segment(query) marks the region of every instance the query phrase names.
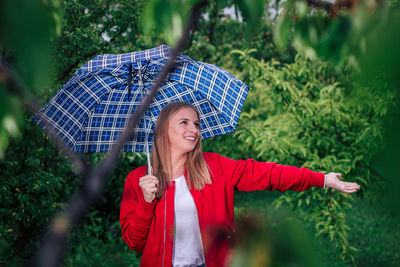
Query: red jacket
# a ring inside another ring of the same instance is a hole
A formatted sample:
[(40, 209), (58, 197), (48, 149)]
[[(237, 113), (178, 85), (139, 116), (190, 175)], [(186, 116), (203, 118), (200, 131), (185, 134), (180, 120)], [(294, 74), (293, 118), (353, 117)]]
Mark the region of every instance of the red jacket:
[[(235, 230), (234, 215), (234, 190), (252, 191), (257, 190), (275, 190), (284, 191), (288, 189), (299, 191), (306, 190), (313, 186), (322, 187), (324, 183), (324, 174), (313, 172), (309, 169), (280, 165), (275, 163), (257, 162), (251, 159), (235, 161), (221, 156), (215, 153), (203, 153), (204, 157), (211, 171), (212, 184), (206, 186), (199, 191), (192, 188), (190, 191), (194, 200), (197, 210), (205, 257), (207, 267), (226, 265), (227, 258), (231, 236)], [(120, 222), (122, 230), (122, 237), (131, 249), (139, 252), (143, 252), (141, 266), (172, 266), (174, 215), (174, 182), (170, 183), (168, 188), (162, 199), (149, 203), (144, 200), (142, 191), (139, 185), (139, 178), (145, 175), (146, 166), (142, 166), (130, 172), (127, 177), (124, 189), (120, 212)]]

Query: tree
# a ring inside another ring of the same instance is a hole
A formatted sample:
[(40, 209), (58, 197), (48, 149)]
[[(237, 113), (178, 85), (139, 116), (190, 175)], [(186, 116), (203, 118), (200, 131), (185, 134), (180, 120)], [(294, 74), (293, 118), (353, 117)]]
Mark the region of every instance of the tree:
[[(387, 119), (398, 107), (398, 94), (399, 82), (395, 71), (399, 69), (399, 27), (399, 9), (397, 3), (359, 2), (345, 2), (287, 1), (275, 24), (267, 14), (267, 3), (263, 1), (220, 1), (212, 1), (199, 23), (199, 31), (193, 34), (186, 53), (197, 59), (216, 64), (233, 72), (253, 88), (245, 107), (236, 137), (243, 141), (239, 146), (235, 145), (232, 136), (217, 138), (213, 145), (221, 153), (235, 158), (251, 156), (258, 159), (309, 167), (315, 170), (340, 170), (349, 177), (355, 177), (365, 184), (372, 184), (383, 178), (395, 185), (397, 180), (396, 165), (399, 129), (396, 125), (387, 131), (392, 134), (390, 149), (382, 156), (387, 164), (380, 171), (370, 164), (380, 145)], [(179, 36), (179, 27), (187, 20), (189, 9), (199, 1), (169, 1), (153, 0), (145, 5), (144, 1), (68, 1), (60, 2), (55, 0), (34, 2), (3, 1), (0, 5), (0, 49), (2, 56), (0, 75), (0, 131), (0, 154), (5, 155), (0, 161), (3, 170), (2, 179), (1, 239), (5, 241), (2, 252), (11, 255), (4, 259), (28, 257), (32, 252), (29, 248), (24, 255), (15, 255), (22, 248), (31, 247), (32, 243), (22, 244), (29, 232), (37, 234), (44, 228), (48, 218), (62, 203), (78, 182), (69, 183), (76, 175), (60, 154), (50, 146), (46, 136), (30, 125), (21, 103), (30, 104), (32, 94), (38, 95), (44, 104), (82, 63), (96, 54), (123, 52), (148, 48), (167, 41), (171, 46)], [(352, 257), (350, 244), (346, 235), (345, 212), (341, 205), (351, 204), (351, 198), (329, 192), (314, 191), (305, 193), (284, 195), (277, 204), (285, 202), (301, 208), (316, 225), (318, 232), (335, 240), (344, 256)], [(113, 198), (113, 205), (103, 202), (97, 205), (87, 217), (87, 223), (74, 231), (72, 239), (75, 245), (67, 262), (72, 264), (80, 261), (83, 255), (96, 255), (96, 240), (105, 240), (119, 246), (118, 235), (108, 234), (117, 229), (115, 218), (119, 202), (121, 177), (113, 177), (109, 190)], [(122, 159), (118, 176), (122, 176), (141, 161), (130, 156)], [(223, 9), (232, 5), (243, 18), (243, 23), (222, 15)], [(11, 69), (22, 85), (10, 85), (9, 72), (4, 71), (3, 65)], [(46, 189), (47, 181), (53, 190), (49, 199), (41, 199)], [(9, 142), (9, 136), (15, 137), (19, 135), (31, 137)], [(6, 220), (12, 216), (18, 217), (16, 226)], [(86, 245), (79, 245), (86, 236), (93, 237)], [(398, 204), (395, 200), (390, 206), (395, 211)], [(321, 62), (320, 58), (328, 61), (334, 66)], [(31, 201), (30, 196), (36, 196), (37, 201)], [(283, 51), (279, 52), (272, 39)], [(316, 203), (325, 203), (316, 209)], [(233, 152), (226, 147), (236, 147)]]

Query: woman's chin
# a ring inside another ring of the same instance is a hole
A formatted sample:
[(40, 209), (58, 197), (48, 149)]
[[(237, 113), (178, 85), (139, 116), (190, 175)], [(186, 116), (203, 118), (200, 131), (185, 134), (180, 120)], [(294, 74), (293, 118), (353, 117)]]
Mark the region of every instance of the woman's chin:
[(195, 144), (194, 146), (190, 146), (185, 148), (185, 152), (186, 150), (185, 154), (186, 153), (192, 152), (195, 148)]

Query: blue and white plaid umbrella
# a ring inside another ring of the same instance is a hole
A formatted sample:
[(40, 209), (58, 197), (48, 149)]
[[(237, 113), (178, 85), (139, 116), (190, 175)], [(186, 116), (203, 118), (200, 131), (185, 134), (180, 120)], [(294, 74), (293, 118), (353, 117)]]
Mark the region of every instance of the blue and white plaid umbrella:
[[(170, 51), (168, 46), (162, 45), (158, 47), (142, 51), (116, 55), (105, 54), (97, 56), (82, 66), (41, 111), (65, 142), (76, 152), (84, 153), (97, 152), (107, 152), (117, 141), (122, 132), (129, 117), (140, 105), (145, 96), (151, 88), (159, 72), (167, 62)], [(249, 87), (231, 74), (220, 68), (213, 65), (196, 61), (181, 53), (176, 60), (176, 66), (163, 83), (149, 108), (141, 119), (137, 128), (133, 129), (136, 133), (132, 139), (124, 145), (123, 152), (141, 152), (146, 151), (146, 144), (152, 145), (153, 140), (153, 131), (157, 117), (161, 109), (170, 102), (181, 101), (193, 104), (200, 112), (201, 137), (203, 139), (231, 132), (235, 130)], [(44, 123), (36, 118), (36, 122), (44, 127)]]

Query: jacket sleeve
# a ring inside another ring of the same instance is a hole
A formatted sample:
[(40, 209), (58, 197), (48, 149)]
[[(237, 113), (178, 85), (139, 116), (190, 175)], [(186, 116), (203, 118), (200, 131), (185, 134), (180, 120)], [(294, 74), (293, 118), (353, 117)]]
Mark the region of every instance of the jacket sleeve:
[(134, 171), (129, 173), (125, 183), (121, 205), (120, 212), (120, 220), (122, 236), (123, 239), (131, 249), (139, 252), (143, 252), (151, 224), (154, 216), (155, 202), (151, 203), (146, 202), (143, 197), (143, 194), (138, 184), (137, 178), (138, 178)]
[(300, 168), (296, 167), (267, 162), (258, 162), (252, 159), (242, 160), (236, 161), (225, 157), (219, 156), (219, 161), (225, 174), (231, 179), (233, 186), (239, 190), (247, 191), (260, 190), (266, 189), (271, 191), (275, 189), (282, 192), (286, 190), (303, 191), (308, 189), (311, 187), (323, 187), (324, 181), (324, 173), (314, 172), (304, 167)]

